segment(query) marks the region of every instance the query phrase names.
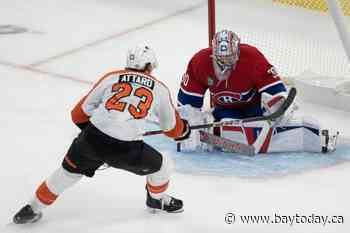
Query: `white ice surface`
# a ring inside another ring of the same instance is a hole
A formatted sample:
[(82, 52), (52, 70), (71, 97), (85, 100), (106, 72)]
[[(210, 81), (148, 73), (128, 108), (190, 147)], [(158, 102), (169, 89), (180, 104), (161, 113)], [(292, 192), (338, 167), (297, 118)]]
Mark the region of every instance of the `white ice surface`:
[[(0, 34), (0, 39), (1, 121), (0, 140), (2, 162), (0, 172), (0, 233), (53, 233), (168, 232), (199, 232), (203, 233), (220, 232), (301, 232), (325, 232), (329, 233), (350, 232), (349, 198), (350, 194), (349, 181), (350, 177), (349, 152), (344, 150), (332, 157), (312, 155), (292, 155), (269, 156), (249, 159), (220, 154), (177, 154), (169, 140), (158, 137), (147, 139), (149, 143), (172, 156), (178, 162), (168, 192), (184, 200), (186, 212), (175, 215), (151, 215), (145, 209), (144, 179), (123, 171), (111, 169), (99, 172), (93, 179), (85, 179), (62, 195), (54, 205), (46, 210), (42, 221), (34, 225), (20, 226), (9, 224), (13, 215), (33, 194), (37, 186), (59, 165), (78, 129), (70, 122), (70, 111), (78, 99), (89, 90), (87, 83), (95, 80), (106, 71), (123, 66), (126, 48), (138, 42), (147, 41), (154, 47), (158, 55), (160, 66), (156, 75), (170, 87), (175, 99), (179, 81), (189, 58), (195, 51), (207, 45), (206, 8), (202, 1), (175, 0), (171, 1), (139, 1), (85, 0), (37, 1), (1, 0), (0, 5), (1, 25), (15, 25), (27, 28), (29, 32), (21, 34)], [(336, 37), (332, 24), (315, 13), (311, 16), (303, 11), (296, 21), (289, 21), (287, 16), (289, 9), (270, 7), (254, 1), (219, 1), (223, 12), (218, 20), (235, 29), (250, 43), (262, 39), (257, 43), (277, 65), (283, 73), (292, 74), (312, 67), (348, 76), (349, 69)], [(342, 215), (345, 220), (344, 224), (296, 224), (292, 226), (285, 224), (239, 224), (227, 225), (223, 218), (228, 211), (240, 215), (312, 215)], [(301, 107), (303, 114), (317, 116), (324, 125), (341, 130), (342, 135), (350, 137), (350, 113), (302, 102)], [(299, 59), (297, 52), (275, 58), (273, 50), (280, 56), (279, 46), (287, 46), (288, 51), (299, 51), (306, 55)], [(323, 60), (316, 51), (320, 46), (313, 46), (313, 40), (322, 45), (327, 44)], [(337, 62), (328, 70), (324, 64), (332, 60)], [(311, 23), (300, 27), (304, 20)], [(311, 63), (304, 67), (303, 59)], [(61, 78), (79, 80), (83, 82), (67, 80)], [(276, 20), (276, 15), (282, 17)]]

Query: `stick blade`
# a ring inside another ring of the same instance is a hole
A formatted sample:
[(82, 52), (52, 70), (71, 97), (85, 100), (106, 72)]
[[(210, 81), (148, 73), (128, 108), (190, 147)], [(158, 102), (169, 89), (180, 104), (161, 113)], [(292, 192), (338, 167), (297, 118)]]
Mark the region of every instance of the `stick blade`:
[(204, 143), (224, 149), (227, 151), (234, 153), (239, 153), (244, 155), (253, 156), (255, 155), (255, 150), (254, 146), (250, 145), (248, 145), (238, 142), (225, 138), (220, 137), (204, 131), (201, 130), (199, 131), (200, 135), (200, 141)]

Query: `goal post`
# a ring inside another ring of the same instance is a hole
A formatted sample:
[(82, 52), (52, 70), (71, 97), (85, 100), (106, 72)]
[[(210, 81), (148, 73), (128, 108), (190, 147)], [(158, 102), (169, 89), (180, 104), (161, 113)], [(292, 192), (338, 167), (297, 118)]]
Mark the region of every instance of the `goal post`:
[(345, 52), (346, 52), (349, 63), (350, 63), (350, 38), (348, 28), (347, 30), (346, 25), (344, 17), (340, 6), (338, 2), (338, 0), (327, 0), (328, 6), (339, 35), (339, 36), (342, 41)]
[(212, 45), (212, 40), (215, 33), (216, 28), (215, 25), (216, 21), (215, 20), (215, 0), (208, 0), (208, 43), (210, 48)]

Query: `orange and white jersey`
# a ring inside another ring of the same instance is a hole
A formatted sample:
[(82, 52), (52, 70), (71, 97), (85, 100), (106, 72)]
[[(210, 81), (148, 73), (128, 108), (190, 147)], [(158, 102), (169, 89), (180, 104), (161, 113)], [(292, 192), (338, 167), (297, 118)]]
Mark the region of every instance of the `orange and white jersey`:
[(150, 75), (140, 72), (129, 70), (121, 70), (108, 73), (99, 80), (88, 94), (76, 105), (72, 111), (72, 121), (77, 124), (89, 121), (97, 128), (104, 133), (114, 138), (125, 141), (140, 140), (144, 131), (145, 118), (152, 116), (157, 118), (160, 126), (167, 136), (174, 138), (181, 136), (184, 125), (173, 105), (168, 88), (162, 83)]

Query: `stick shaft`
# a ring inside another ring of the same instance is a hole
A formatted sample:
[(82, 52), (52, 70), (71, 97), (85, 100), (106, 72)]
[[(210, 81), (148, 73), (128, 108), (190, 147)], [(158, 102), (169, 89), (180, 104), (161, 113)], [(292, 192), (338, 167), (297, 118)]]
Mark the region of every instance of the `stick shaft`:
[[(289, 92), (287, 98), (279, 109), (275, 112), (269, 115), (242, 119), (240, 120), (235, 119), (233, 120), (221, 122), (216, 122), (204, 124), (202, 124), (190, 126), (190, 129), (202, 129), (206, 128), (217, 127), (226, 125), (231, 124), (241, 125), (241, 124), (249, 122), (267, 120), (271, 121), (283, 115), (293, 102), (296, 96), (296, 88), (292, 87)], [(143, 134), (143, 136), (147, 136), (156, 135), (164, 133), (164, 131), (162, 130), (156, 130), (154, 131), (148, 131)]]

